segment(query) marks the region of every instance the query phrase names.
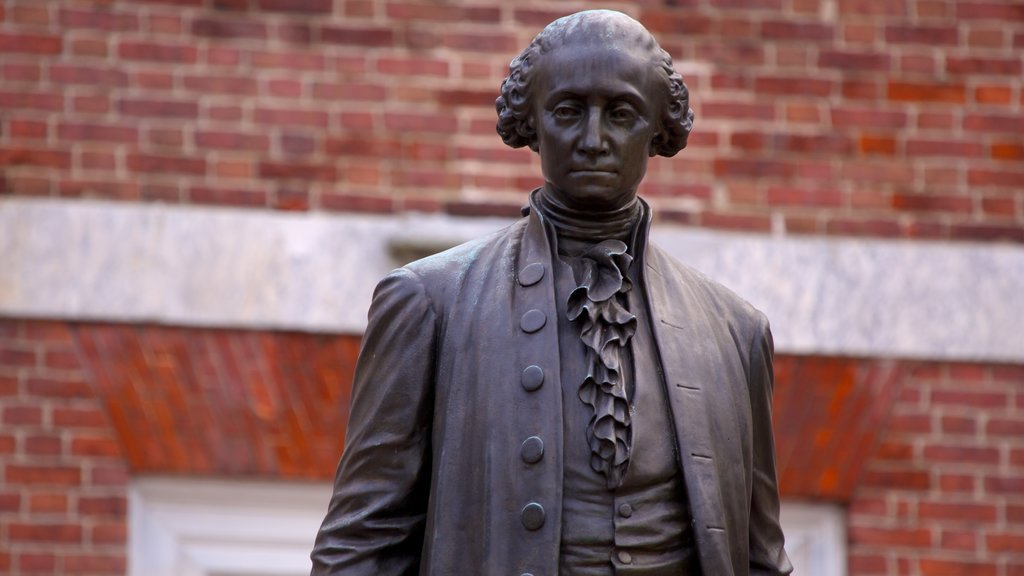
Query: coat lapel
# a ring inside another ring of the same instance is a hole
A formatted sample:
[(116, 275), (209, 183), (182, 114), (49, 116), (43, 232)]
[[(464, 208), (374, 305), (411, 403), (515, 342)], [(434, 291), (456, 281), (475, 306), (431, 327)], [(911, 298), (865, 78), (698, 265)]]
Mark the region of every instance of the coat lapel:
[(713, 437), (708, 387), (718, 380), (715, 370), (721, 352), (715, 345), (705, 306), (689, 284), (654, 246), (648, 246), (645, 255), (645, 280), (654, 333), (665, 377), (665, 382), (677, 438), (680, 459), (693, 515), (695, 533), (701, 564), (705, 573), (726, 576), (734, 575), (732, 562)]

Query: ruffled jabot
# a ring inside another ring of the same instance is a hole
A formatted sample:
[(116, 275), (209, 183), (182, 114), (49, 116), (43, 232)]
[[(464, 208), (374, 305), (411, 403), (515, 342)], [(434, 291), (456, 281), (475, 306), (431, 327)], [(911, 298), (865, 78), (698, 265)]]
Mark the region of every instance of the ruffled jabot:
[(591, 468), (605, 475), (609, 490), (620, 485), (628, 467), (632, 439), (631, 418), (622, 365), (628, 360), (626, 348), (636, 329), (637, 320), (622, 303), (631, 286), (627, 271), (632, 260), (625, 243), (619, 240), (603, 240), (581, 255), (582, 275), (577, 279), (578, 285), (570, 294), (567, 309), (567, 319), (580, 322), (581, 330), (580, 337), (585, 347), (587, 374), (578, 391), (579, 398), (594, 411), (586, 430), (591, 453)]
[(580, 337), (585, 349), (586, 375), (578, 390), (579, 399), (593, 412), (585, 431), (591, 454), (590, 464), (595, 471), (604, 475), (609, 489), (619, 487), (627, 471), (632, 443), (630, 408), (624, 366), (629, 360), (629, 343), (636, 330), (637, 319), (625, 306), (628, 292), (632, 287), (628, 272), (633, 259), (626, 244), (644, 212), (638, 199), (615, 212), (595, 214), (576, 211), (551, 200), (542, 190), (535, 193), (533, 203), (557, 234), (560, 252), (566, 251), (578, 286), (571, 291), (567, 304), (567, 319), (580, 326)]

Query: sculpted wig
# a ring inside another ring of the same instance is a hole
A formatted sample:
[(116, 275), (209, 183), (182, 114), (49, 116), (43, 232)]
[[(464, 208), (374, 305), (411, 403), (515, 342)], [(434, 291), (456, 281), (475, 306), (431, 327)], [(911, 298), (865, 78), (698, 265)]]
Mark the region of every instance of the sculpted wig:
[(652, 66), (659, 70), (667, 95), (667, 104), (660, 116), (661, 129), (652, 142), (651, 154), (671, 157), (684, 148), (693, 123), (693, 112), (689, 106), (688, 91), (680, 74), (674, 70), (671, 57), (658, 44), (652, 35), (638, 22), (623, 13), (605, 10), (591, 10), (577, 13), (558, 19), (547, 26), (536, 36), (528, 47), (511, 62), (508, 75), (501, 85), (501, 95), (495, 100), (498, 116), (497, 131), (507, 145), (514, 148), (529, 146), (534, 152), (538, 150), (536, 131), (531, 125), (532, 103), (531, 81), (532, 73), (544, 54), (563, 46), (597, 37), (622, 41), (632, 41), (650, 53)]

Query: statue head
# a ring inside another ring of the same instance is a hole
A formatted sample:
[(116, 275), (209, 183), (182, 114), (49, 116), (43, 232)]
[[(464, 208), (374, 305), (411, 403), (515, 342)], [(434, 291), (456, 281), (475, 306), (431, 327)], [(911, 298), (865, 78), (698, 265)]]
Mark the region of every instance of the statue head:
[(616, 208), (631, 200), (646, 170), (647, 158), (657, 155), (671, 157), (684, 147), (693, 122), (686, 85), (673, 67), (671, 58), (639, 22), (619, 12), (593, 9), (563, 17), (548, 25), (512, 63), (496, 103), (499, 119), (496, 129), (506, 144), (515, 148), (527, 146), (540, 154), (547, 191), (566, 204), (592, 208)]

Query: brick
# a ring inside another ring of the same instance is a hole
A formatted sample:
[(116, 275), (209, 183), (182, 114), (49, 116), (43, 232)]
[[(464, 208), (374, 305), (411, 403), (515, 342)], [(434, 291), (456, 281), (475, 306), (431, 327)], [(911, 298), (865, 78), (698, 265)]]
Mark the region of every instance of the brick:
[(15, 405), (11, 406), (4, 406), (0, 415), (4, 424), (10, 426), (38, 425), (42, 423), (42, 410), (39, 406), (31, 405)]
[(0, 109), (22, 109), (55, 112), (62, 111), (64, 107), (64, 98), (62, 93), (30, 92), (25, 92), (21, 91), (11, 92), (0, 90)]
[(450, 74), (449, 61), (435, 58), (413, 57), (381, 57), (376, 62), (376, 70), (383, 74), (400, 76), (404, 77), (413, 76), (446, 77)]
[(194, 46), (187, 45), (124, 40), (118, 46), (118, 52), (119, 57), (129, 60), (170, 63), (196, 63), (199, 50)]
[(715, 174), (721, 177), (747, 177), (756, 178), (769, 177), (786, 178), (793, 175), (793, 166), (787, 163), (771, 160), (759, 160), (734, 158), (732, 159), (717, 159), (714, 163)]
[(1022, 67), (1020, 59), (997, 58), (989, 56), (984, 58), (978, 57), (946, 57), (946, 71), (951, 74), (972, 74), (1021, 76)]
[(330, 44), (364, 47), (383, 47), (392, 46), (395, 42), (394, 32), (391, 28), (383, 27), (357, 26), (323, 26), (320, 31), (320, 36), (323, 43)]
[(23, 54), (52, 55), (59, 54), (62, 50), (63, 46), (61, 37), (47, 34), (15, 33), (0, 31), (0, 53), (9, 54), (19, 53)]
[(896, 154), (897, 143), (895, 139), (891, 137), (864, 135), (858, 140), (858, 148), (861, 153), (870, 155), (874, 154), (891, 156)]
[(243, 20), (236, 17), (228, 19), (218, 18), (200, 17), (193, 21), (191, 27), (191, 33), (196, 36), (217, 39), (236, 39), (240, 38), (247, 39), (265, 40), (268, 35), (266, 26), (263, 22), (251, 20)]
[(87, 382), (76, 380), (62, 380), (50, 378), (35, 377), (27, 379), (25, 383), (25, 389), (27, 394), (37, 396), (55, 398), (74, 398), (89, 397), (94, 393), (92, 388)]
[(1024, 438), (1024, 418), (1020, 419), (1000, 418), (992, 418), (987, 423), (985, 429), (986, 434), (990, 436), (1005, 436), (1011, 438)]
[(921, 519), (941, 522), (945, 525), (952, 523), (993, 523), (997, 521), (999, 513), (998, 509), (995, 505), (989, 504), (939, 502), (927, 501), (918, 503), (918, 515)]
[(500, 54), (509, 54), (521, 49), (515, 36), (511, 34), (483, 33), (448, 33), (443, 36), (443, 44), (447, 47), (452, 49)]
[(298, 162), (280, 162), (264, 161), (259, 164), (259, 174), (260, 178), (277, 179), (287, 179), (333, 181), (337, 179), (338, 175), (336, 168), (328, 164), (313, 164)]
[(904, 102), (933, 102), (964, 103), (966, 99), (966, 91), (964, 86), (960, 84), (932, 84), (889, 81), (887, 92), (889, 100)]
[(122, 452), (119, 443), (114, 438), (106, 436), (97, 436), (93, 437), (85, 436), (74, 436), (71, 441), (70, 451), (72, 455), (77, 456), (108, 457), (116, 457), (121, 456)]
[(332, 0), (304, 0), (300, 3), (293, 0), (258, 0), (257, 6), (261, 10), (273, 12), (278, 12), (300, 14), (330, 14), (332, 11)]
[(0, 64), (0, 73), (5, 81), (16, 83), (14, 82), (37, 83), (42, 76), (41, 67), (38, 63), (9, 62)]
[[(0, 344), (0, 366), (7, 367), (35, 367), (38, 363), (38, 356), (34, 348)], [(3, 165), (2, 156), (0, 156), (0, 165)]]
[(104, 85), (110, 87), (124, 87), (128, 85), (128, 74), (116, 66), (94, 66), (75, 64), (51, 64), (48, 69), (48, 76), (51, 82), (58, 84), (81, 85)]
[(89, 540), (94, 544), (124, 544), (127, 540), (127, 527), (125, 521), (111, 521), (95, 520), (89, 529)]
[(78, 467), (68, 466), (40, 466), (13, 464), (8, 463), (6, 467), (4, 479), (9, 485), (28, 485), (33, 487), (50, 486), (76, 486), (80, 484), (82, 472)]
[(1024, 493), (1024, 476), (989, 476), (984, 479), (984, 487), (986, 491), (994, 494), (1014, 496), (1018, 496)]
[(334, 101), (350, 101), (381, 102), (387, 99), (388, 92), (385, 86), (378, 84), (347, 82), (337, 83), (316, 82), (313, 86), (313, 96), (318, 99)]
[(973, 20), (977, 19), (994, 20), (1009, 22), (1019, 22), (1024, 21), (1024, 6), (1013, 2), (1008, 3), (990, 2), (956, 2), (956, 15), (957, 19)]
[(57, 557), (54, 553), (40, 552), (20, 552), (17, 556), (17, 565), (19, 569), (25, 573), (56, 573)]
[(990, 242), (1001, 241), (1024, 242), (1024, 227), (1011, 225), (987, 224), (954, 224), (950, 226), (949, 237), (958, 240), (988, 241)]
[(104, 496), (100, 497), (90, 496), (81, 496), (78, 500), (78, 512), (83, 515), (93, 516), (120, 517), (124, 517), (127, 512), (127, 498), (123, 496)]
[(59, 436), (45, 435), (37, 435), (35, 436), (29, 436), (24, 439), (24, 453), (29, 455), (36, 456), (57, 455), (62, 453), (62, 441)]
[(767, 204), (774, 206), (802, 206), (837, 207), (842, 204), (843, 196), (838, 190), (804, 189), (785, 186), (772, 186), (767, 189), (766, 196)]
[(30, 511), (36, 513), (65, 513), (68, 509), (68, 498), (67, 494), (59, 492), (34, 492), (29, 494), (28, 506)]
[(396, 2), (389, 2), (386, 6), (386, 16), (398, 20), (407, 20), (460, 23), (465, 22), (486, 22), (497, 23), (500, 17), (500, 11), (499, 7), (443, 5)]
[(769, 94), (825, 97), (833, 92), (835, 85), (832, 81), (818, 78), (796, 77), (760, 77), (755, 80), (755, 92), (762, 94)]
[(81, 542), (82, 537), (82, 527), (76, 524), (46, 523), (32, 524), (20, 522), (11, 522), (8, 526), (8, 535), (11, 541), (18, 542), (48, 543), (55, 544), (69, 544)]
[(127, 166), (130, 171), (144, 173), (165, 173), (177, 175), (187, 174), (200, 175), (206, 173), (206, 163), (204, 159), (139, 153), (132, 153), (127, 156)]
[(263, 51), (252, 51), (249, 56), (252, 65), (259, 68), (279, 68), (291, 70), (302, 70), (317, 71), (326, 69), (326, 59), (323, 54), (317, 53), (278, 50), (273, 52)]
[(384, 124), (387, 129), (404, 132), (422, 132), (427, 133), (450, 134), (456, 131), (457, 125), (456, 117), (449, 113), (391, 112), (384, 116)]
[(1017, 189), (1024, 183), (1024, 172), (1020, 172), (1007, 170), (977, 170), (973, 169), (968, 171), (967, 182), (973, 186), (998, 186)]
[(985, 85), (976, 87), (973, 94), (975, 102), (982, 104), (1010, 104), (1012, 97), (1012, 89), (1008, 86), (1001, 86)]
[(956, 493), (958, 492), (971, 494), (974, 493), (977, 483), (974, 476), (967, 474), (944, 473), (939, 476), (938, 488), (943, 492), (949, 492)]
[(198, 117), (198, 103), (194, 101), (180, 100), (123, 98), (118, 101), (119, 112), (127, 116), (184, 119), (194, 119)]
[(321, 207), (327, 210), (337, 210), (349, 212), (374, 213), (389, 213), (395, 211), (395, 204), (392, 198), (380, 196), (371, 196), (347, 194), (325, 193), (320, 196)]
[(73, 141), (88, 141), (120, 143), (132, 143), (137, 142), (139, 136), (137, 127), (131, 126), (118, 126), (109, 124), (60, 122), (57, 127), (57, 135), (59, 139)]
[(127, 570), (127, 560), (123, 554), (113, 553), (89, 553), (87, 554), (68, 554), (62, 558), (64, 568), (70, 572), (79, 574), (90, 573), (98, 573), (121, 574)]
[(137, 15), (129, 12), (121, 12), (99, 7), (94, 7), (90, 9), (66, 8), (60, 8), (59, 17), (61, 26), (67, 28), (77, 28), (99, 30), (106, 32), (125, 32), (139, 30), (139, 19)]
[(1000, 533), (988, 534), (985, 538), (986, 548), (992, 552), (1002, 553), (1006, 552), (1013, 553), (1018, 553), (1024, 550), (1024, 532), (1018, 533)]
[(322, 128), (328, 124), (328, 113), (318, 110), (281, 109), (261, 108), (257, 108), (254, 113), (254, 120), (257, 124), (261, 123), (285, 126), (291, 125), (296, 126), (305, 126), (317, 128)]
[(769, 104), (718, 101), (702, 104), (701, 117), (709, 119), (739, 119), (772, 120), (776, 118), (775, 107)]
[(856, 17), (864, 17), (870, 15), (902, 16), (906, 15), (907, 2), (892, 2), (888, 0), (839, 0), (839, 13), (844, 15)]
[(1006, 407), (1009, 401), (1007, 394), (1000, 392), (988, 392), (968, 390), (935, 390), (932, 394), (932, 402), (936, 404), (962, 408), (975, 408), (979, 409), (992, 408), (996, 409)]
[(236, 206), (262, 207), (267, 205), (268, 201), (267, 193), (262, 190), (232, 188), (191, 187), (188, 191), (188, 198), (193, 202), (200, 204), (229, 205)]
[(204, 93), (255, 96), (259, 90), (259, 84), (255, 79), (229, 75), (204, 76), (192, 75), (186, 75), (182, 80), (182, 84), (186, 90), (193, 90)]
[(884, 71), (890, 70), (892, 64), (890, 55), (886, 53), (872, 52), (861, 52), (837, 50), (824, 50), (819, 53), (818, 66), (825, 68), (834, 68), (858, 72), (867, 70)]
[(885, 27), (885, 41), (892, 44), (907, 44), (931, 46), (943, 45), (948, 46), (954, 46), (958, 43), (959, 35), (956, 26), (924, 26), (893, 25)]
[(919, 568), (921, 576), (997, 576), (997, 567), (993, 564), (987, 564), (979, 562), (932, 559), (925, 558), (919, 561)]
[(909, 470), (869, 470), (865, 475), (864, 480), (864, 484), (868, 486), (883, 488), (890, 490), (926, 490), (930, 488), (931, 484), (931, 480), (928, 472)]
[(907, 127), (909, 117), (904, 112), (872, 108), (861, 108), (842, 107), (831, 110), (831, 121), (836, 128), (862, 128), (895, 129)]
[(967, 114), (964, 119), (963, 125), (965, 130), (969, 131), (988, 132), (1004, 132), (1018, 134), (1024, 132), (1024, 117), (1019, 115), (1001, 114)]
[(852, 525), (850, 529), (850, 542), (855, 545), (883, 545), (887, 547), (928, 547), (931, 543), (931, 534), (929, 530), (924, 528), (881, 528)]
[(263, 151), (269, 151), (270, 143), (269, 137), (263, 133), (246, 133), (211, 130), (197, 130), (194, 135), (195, 145), (200, 148), (218, 150)]
[(761, 36), (770, 39), (789, 41), (821, 41), (834, 39), (835, 31), (831, 25), (814, 22), (799, 22), (788, 20), (779, 21), (764, 21), (761, 26)]

